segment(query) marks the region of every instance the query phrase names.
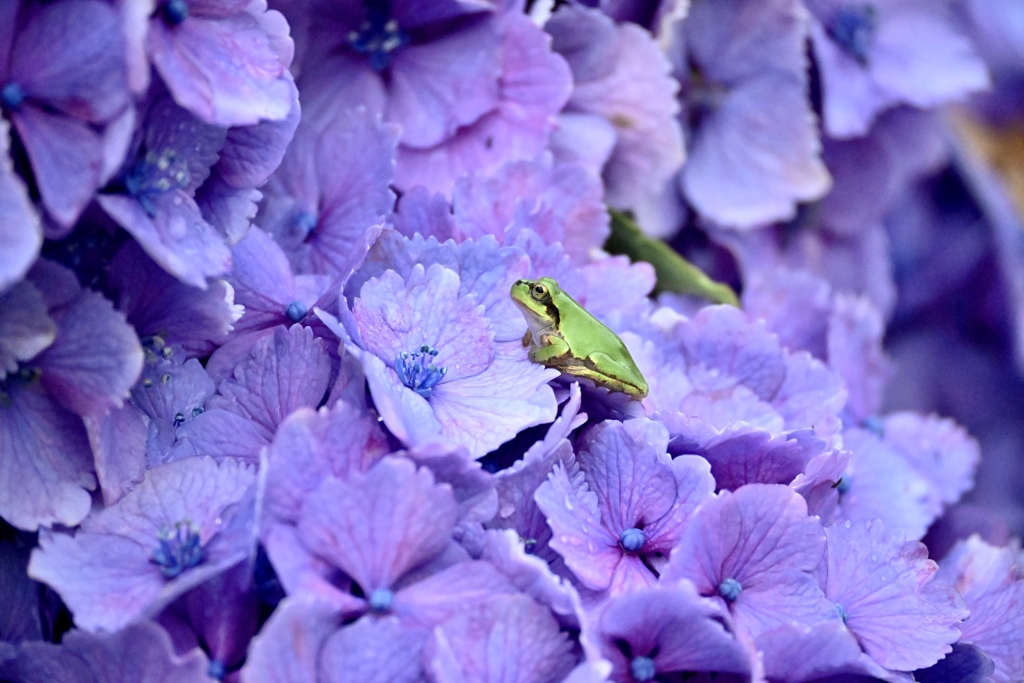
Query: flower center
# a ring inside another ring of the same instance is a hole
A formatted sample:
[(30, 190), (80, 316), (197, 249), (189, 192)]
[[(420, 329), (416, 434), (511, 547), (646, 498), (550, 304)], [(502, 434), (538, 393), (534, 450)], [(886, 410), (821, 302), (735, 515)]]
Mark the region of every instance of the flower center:
[(735, 579), (730, 577), (723, 580), (718, 588), (719, 595), (728, 602), (732, 603), (737, 599), (742, 591), (742, 585)]
[(157, 197), (173, 190), (187, 187), (191, 179), (186, 160), (178, 156), (175, 150), (168, 148), (159, 153), (150, 151), (135, 163), (123, 180), (128, 193), (137, 199), (150, 217), (155, 217), (157, 212), (153, 200)]
[(867, 65), (870, 50), (873, 45), (877, 29), (877, 12), (875, 7), (869, 3), (862, 5), (847, 5), (840, 9), (833, 17), (826, 30), (829, 35), (845, 52), (862, 65)]
[(620, 536), (620, 545), (622, 549), (628, 552), (638, 552), (643, 546), (646, 540), (644, 533), (639, 528), (631, 528), (623, 531)]
[(409, 37), (391, 16), (386, 2), (369, 0), (366, 9), (366, 19), (357, 30), (350, 31), (347, 37), (347, 41), (351, 48), (357, 52), (368, 55), (371, 66), (378, 71), (383, 71), (389, 66), (392, 53), (408, 43)]
[(437, 367), (431, 361), (439, 354), (438, 350), (423, 344), (418, 351), (411, 353), (402, 352), (395, 361), (394, 366), (399, 378), (403, 384), (425, 398), (430, 398), (433, 389), (447, 373), (447, 367)]
[(199, 533), (188, 520), (184, 520), (176, 523), (173, 530), (165, 529), (158, 538), (158, 545), (151, 555), (150, 561), (159, 566), (162, 574), (168, 579), (173, 579), (185, 571), (202, 563), (204, 557)]
[(308, 310), (301, 302), (294, 301), (288, 305), (285, 312), (286, 315), (292, 322), (297, 323), (304, 319), (307, 314)]
[(175, 26), (179, 25), (185, 21), (189, 15), (189, 9), (186, 0), (168, 0), (162, 7), (161, 13), (164, 20), (168, 25)]
[(850, 489), (852, 484), (850, 479), (847, 475), (843, 475), (839, 480), (835, 486), (836, 489), (839, 494), (842, 495), (846, 494)]
[(633, 678), (637, 681), (649, 681), (653, 679), (656, 673), (655, 662), (649, 657), (639, 656), (632, 659), (630, 663), (630, 668)]
[(20, 108), (25, 98), (25, 94), (23, 89), (17, 82), (9, 82), (0, 89), (0, 105), (10, 110), (16, 110)]
[(385, 613), (391, 610), (393, 602), (394, 594), (391, 590), (383, 588), (378, 588), (373, 591), (369, 597), (369, 605), (372, 611), (379, 613)]

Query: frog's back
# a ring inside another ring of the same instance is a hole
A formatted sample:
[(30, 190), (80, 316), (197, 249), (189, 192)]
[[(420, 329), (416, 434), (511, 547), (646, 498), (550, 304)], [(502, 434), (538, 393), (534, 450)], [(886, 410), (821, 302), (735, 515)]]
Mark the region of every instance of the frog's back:
[(560, 321), (560, 326), (568, 326), (575, 330), (582, 330), (574, 335), (572, 346), (574, 354), (581, 358), (585, 358), (594, 352), (607, 352), (612, 349), (622, 351), (628, 358), (629, 352), (625, 345), (615, 333), (583, 307), (572, 297), (563, 291), (560, 295), (569, 299), (574, 305), (560, 308), (569, 312), (565, 319)]

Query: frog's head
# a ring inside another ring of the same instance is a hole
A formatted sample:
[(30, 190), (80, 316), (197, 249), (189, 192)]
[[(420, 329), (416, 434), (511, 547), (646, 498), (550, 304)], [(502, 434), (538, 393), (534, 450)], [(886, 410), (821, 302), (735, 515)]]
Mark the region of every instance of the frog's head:
[(549, 327), (558, 323), (558, 312), (554, 302), (554, 297), (561, 291), (559, 285), (554, 279), (545, 277), (535, 280), (519, 279), (511, 287), (510, 296), (523, 313), (531, 329), (535, 330)]

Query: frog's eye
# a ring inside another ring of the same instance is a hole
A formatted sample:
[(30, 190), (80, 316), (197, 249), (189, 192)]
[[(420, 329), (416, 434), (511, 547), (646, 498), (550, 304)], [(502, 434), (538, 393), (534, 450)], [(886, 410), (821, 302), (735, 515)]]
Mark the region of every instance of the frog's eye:
[(535, 300), (542, 301), (549, 297), (549, 293), (548, 289), (544, 284), (536, 283), (531, 290), (531, 295)]

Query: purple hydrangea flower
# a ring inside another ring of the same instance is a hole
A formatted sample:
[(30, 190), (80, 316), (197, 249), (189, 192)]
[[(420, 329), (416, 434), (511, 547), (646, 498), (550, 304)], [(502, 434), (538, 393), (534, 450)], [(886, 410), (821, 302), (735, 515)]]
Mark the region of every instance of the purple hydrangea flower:
[(611, 679), (617, 683), (638, 683), (676, 672), (703, 672), (732, 675), (723, 679), (743, 681), (759, 680), (759, 666), (752, 648), (732, 634), (724, 624), (723, 611), (714, 602), (700, 597), (688, 581), (676, 581), (639, 589), (612, 599), (595, 615), (583, 637), (593, 642), (613, 665)]
[(549, 479), (536, 490), (535, 499), (552, 529), (551, 547), (558, 552), (581, 583), (594, 591), (609, 590), (613, 596), (653, 582), (665, 559), (679, 540), (697, 508), (711, 499), (714, 486), (708, 463), (701, 458), (684, 456), (673, 459), (666, 454), (668, 433), (661, 424), (644, 419), (636, 419), (620, 423), (607, 420), (590, 432), (575, 461), (568, 467), (557, 463)]
[(219, 382), (216, 393), (206, 400), (200, 414), (194, 415), (185, 428), (179, 430), (178, 456), (190, 452), (220, 459), (230, 457), (255, 464), (262, 448), (268, 445), (278, 427), (289, 414), (303, 407), (317, 408), (326, 398), (331, 377), (331, 360), (322, 340), (315, 337), (309, 328), (295, 325), (289, 328), (279, 326), (253, 344), (246, 358), (234, 367), (232, 376)]
[(954, 547), (941, 563), (937, 580), (947, 581), (959, 591), (971, 616), (960, 626), (961, 634), (960, 642), (975, 645), (994, 662), (994, 671), (990, 679), (995, 683), (1009, 683), (1024, 677), (1024, 647), (1020, 636), (1024, 629), (1024, 612), (1020, 609), (1024, 596), (1024, 582), (1019, 563), (1011, 547), (996, 547), (988, 544), (977, 536), (973, 536)]
[(935, 576), (938, 566), (927, 558), (927, 549), (921, 543), (906, 540), (903, 530), (887, 528), (880, 520), (871, 522), (844, 522), (825, 529), (828, 545), (827, 562), (822, 571), (822, 584), (828, 599), (834, 602), (844, 623), (856, 637), (864, 651), (883, 667), (898, 671), (909, 671), (930, 666), (940, 659), (961, 636), (957, 625), (969, 615), (962, 599), (953, 587)]
[(460, 293), (460, 275), (436, 263), (428, 269), (416, 264), (405, 279), (392, 271), (364, 283), (351, 311), (355, 327), (363, 345), (362, 362), (377, 409), (390, 430), (405, 444), (416, 445), (444, 441), (466, 447), (472, 457), (481, 457), (528, 426), (551, 421), (555, 416), (554, 395), (546, 383), (558, 373), (530, 362), (520, 341), (497, 341), (490, 321), (473, 295)]
[(732, 616), (738, 629), (754, 637), (766, 631), (788, 624), (800, 624), (810, 627), (838, 619), (834, 607), (826, 599), (812, 573), (823, 563), (825, 548), (825, 537), (818, 519), (808, 516), (805, 500), (785, 486), (751, 484), (732, 492), (723, 492), (699, 510), (676, 547), (662, 576), (663, 581), (685, 578), (691, 580), (699, 593), (720, 603)]
[(825, 126), (831, 136), (852, 137), (866, 133), (872, 121), (881, 111), (900, 103), (931, 107), (983, 88), (989, 83), (986, 68), (968, 40), (955, 29), (948, 7), (918, 0), (876, 0), (862, 3), (843, 0), (808, 0), (807, 6), (814, 18), (811, 28), (811, 38), (823, 83), (823, 103)]
[(425, 650), (433, 680), (444, 683), (472, 680), (515, 683), (560, 683), (575, 664), (571, 643), (547, 609), (523, 595), (500, 596), (469, 606), (440, 623), (434, 630)]
[(132, 390), (132, 404), (138, 407), (146, 417), (147, 429), (145, 453), (150, 468), (179, 458), (179, 450), (184, 449), (182, 456), (195, 454), (185, 443), (178, 443), (179, 436), (184, 436), (187, 427), (195, 417), (203, 413), (207, 399), (214, 393), (217, 386), (197, 359), (189, 359), (182, 362), (155, 356), (148, 358), (141, 379)]
[(394, 171), (394, 154), (399, 131), (395, 125), (382, 124), (377, 116), (364, 108), (335, 117), (329, 127), (319, 131), (311, 124), (302, 123), (280, 166), (267, 185), (260, 215), (260, 225), (274, 236), (298, 273), (320, 273), (343, 282), (359, 263), (376, 234), (367, 230), (380, 224), (393, 207), (395, 193), (389, 188)]
[(765, 676), (770, 683), (808, 683), (827, 680), (890, 680), (891, 674), (878, 665), (863, 652), (853, 635), (840, 623), (826, 623), (809, 628), (792, 625), (785, 625), (761, 634), (756, 641), (757, 649), (763, 653)]
[[(69, 270), (42, 260), (32, 270), (29, 278), (0, 296), (0, 333), (0, 454), (3, 472), (0, 512), (7, 521), (21, 528), (32, 529), (57, 522), (75, 525), (88, 513), (91, 501), (87, 491), (96, 487), (92, 448), (87, 427), (98, 427), (100, 418), (120, 406), (141, 370), (143, 354), (137, 338), (120, 313), (97, 292), (80, 288)], [(87, 424), (81, 418), (95, 418)]]
[(238, 0), (159, 0), (149, 22), (146, 40), (147, 54), (177, 103), (207, 123), (219, 126), (253, 125), (263, 120), (280, 121), (287, 117), (292, 106), (290, 78), (288, 72), (294, 50), (286, 22), (280, 13), (267, 9), (265, 0), (242, 2)]
[(807, 73), (804, 47), (807, 31), (806, 13), (796, 0), (730, 0), (726, 2), (695, 2), (682, 25), (680, 63), (693, 65), (683, 80), (683, 104), (693, 127), (688, 159), (681, 176), (682, 190), (697, 212), (717, 223), (731, 227), (750, 228), (794, 216), (797, 202), (820, 198), (830, 187), (830, 177), (819, 157), (820, 144), (807, 96)]
[(150, 470), (143, 482), (114, 505), (86, 518), (74, 536), (61, 532), (44, 533), (29, 565), (30, 576), (55, 588), (75, 615), (75, 623), (82, 628), (115, 630), (144, 615), (154, 616), (182, 593), (249, 557), (255, 548), (253, 497), (245, 498), (255, 482), (255, 472), (230, 459), (220, 464), (209, 458), (187, 458)]
[(778, 338), (768, 331), (764, 321), (755, 321), (738, 309), (730, 306), (709, 306), (702, 309), (691, 319), (664, 310), (651, 319), (668, 331), (654, 334), (659, 343), (641, 346), (634, 355), (640, 368), (650, 380), (651, 391), (644, 404), (650, 414), (679, 412), (702, 418), (720, 430), (735, 421), (744, 421), (776, 434), (785, 430), (813, 427), (817, 436), (829, 443), (836, 437), (841, 424), (839, 418), (846, 396), (840, 380), (822, 363), (805, 352), (791, 353), (782, 348)]
[(671, 65), (649, 33), (634, 24), (616, 24), (599, 11), (568, 5), (559, 9), (545, 25), (545, 30), (552, 35), (554, 49), (568, 61), (574, 80), (573, 92), (560, 117), (560, 127), (551, 140), (560, 160), (586, 159), (595, 145), (594, 129), (606, 129), (613, 142), (606, 162), (603, 158), (595, 170), (603, 172), (607, 202), (618, 208), (634, 208), (677, 173), (684, 160), (682, 133), (679, 121), (678, 82), (670, 75)]
[(212, 683), (213, 679), (207, 676), (208, 661), (200, 650), (194, 649), (185, 654), (176, 653), (171, 639), (165, 631), (152, 622), (140, 621), (114, 633), (95, 634), (79, 630), (67, 634), (60, 645), (42, 642), (26, 642), (16, 649), (0, 642), (0, 677), (27, 683), (70, 683), (84, 681), (103, 681), (107, 683)]
[(236, 302), (232, 286), (224, 280), (211, 280), (205, 291), (186, 285), (163, 270), (134, 242), (128, 242), (117, 253), (110, 265), (109, 285), (117, 295), (118, 305), (137, 332), (158, 353), (163, 353), (163, 349), (179, 350), (189, 357), (204, 357), (225, 342), (244, 310), (241, 302)]
[(13, 126), (31, 164), (35, 185), (48, 212), (62, 227), (72, 226), (103, 181), (104, 152), (102, 136), (97, 130), (120, 114), (130, 105), (123, 38), (115, 11), (106, 3), (95, 0), (80, 0), (40, 6), (12, 0), (0, 13), (0, 107)]

